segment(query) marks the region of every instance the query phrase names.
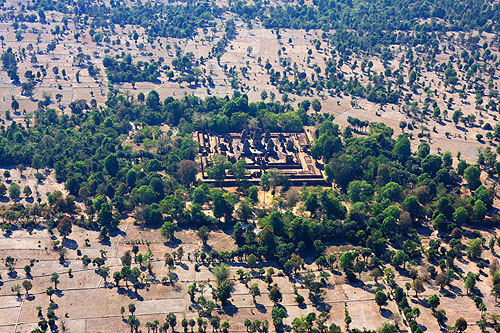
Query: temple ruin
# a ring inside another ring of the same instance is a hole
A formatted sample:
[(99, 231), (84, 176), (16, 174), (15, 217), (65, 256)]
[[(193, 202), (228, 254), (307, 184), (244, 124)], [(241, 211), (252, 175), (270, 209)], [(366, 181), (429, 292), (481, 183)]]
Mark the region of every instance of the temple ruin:
[[(311, 185), (327, 185), (321, 172), (319, 164), (309, 155), (310, 139), (306, 132), (279, 132), (275, 133), (268, 130), (263, 132), (259, 129), (253, 130), (244, 130), (240, 133), (230, 133), (220, 134), (205, 132), (195, 132), (194, 136), (199, 144), (199, 152), (200, 176), (203, 181), (209, 183), (217, 183), (214, 179), (208, 178), (207, 171), (210, 161), (210, 156), (217, 154), (225, 156), (232, 163), (244, 158), (247, 165), (246, 180), (254, 184), (258, 184), (262, 175), (270, 169), (277, 169), (288, 178), (290, 185), (294, 186)], [(225, 179), (221, 185), (227, 187), (237, 185), (236, 179), (228, 169)]]

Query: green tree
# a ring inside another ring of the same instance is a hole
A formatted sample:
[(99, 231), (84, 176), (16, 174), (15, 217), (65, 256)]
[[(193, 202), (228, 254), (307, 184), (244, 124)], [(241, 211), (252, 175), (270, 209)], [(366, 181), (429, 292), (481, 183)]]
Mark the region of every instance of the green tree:
[(317, 113), (322, 110), (321, 102), (317, 99), (316, 98), (312, 100), (311, 105), (311, 106), (316, 113)]
[(480, 171), (478, 167), (474, 165), (469, 165), (464, 171), (464, 177), (468, 183), (468, 184), (471, 189), (471, 190), (475, 190), (477, 188), (481, 185), (480, 175)]
[(253, 298), (253, 302), (255, 303), (255, 299), (256, 297), (261, 295), (261, 293), (257, 283), (255, 283), (250, 286), (250, 294)]
[(364, 180), (360, 181), (361, 180), (354, 180), (349, 183), (348, 188), (348, 194), (350, 201), (354, 203), (357, 202), (367, 202), (372, 199), (374, 193), (374, 189), (371, 184)]
[(435, 176), (438, 170), (441, 168), (442, 164), (442, 160), (439, 156), (433, 155), (428, 155), (422, 160), (421, 164), (423, 171), (428, 173), (432, 176)]
[(395, 146), (394, 144), (393, 152), (402, 163), (406, 162), (411, 155), (411, 147), (410, 142), (407, 136), (405, 135), (401, 135), (396, 142)]
[(110, 154), (105, 158), (104, 163), (106, 170), (110, 175), (114, 177), (117, 173), (119, 169), (119, 165), (118, 160), (116, 154)]
[(51, 286), (50, 286), (46, 288), (46, 293), (48, 297), (49, 295), (49, 301), (51, 301), (51, 297), (54, 295), (55, 291), (53, 287)]
[(209, 231), (207, 227), (205, 226), (201, 226), (198, 231), (197, 234), (197, 235), (200, 239), (202, 241), (203, 245), (206, 245), (207, 242), (209, 237)]
[(59, 282), (59, 274), (57, 272), (53, 272), (51, 275), (50, 281), (53, 283), (54, 283), (54, 289), (57, 290), (57, 286)]
[(438, 295), (434, 294), (432, 295), (431, 295), (427, 301), (428, 306), (432, 309), (433, 312), (435, 312), (437, 307), (438, 307), (440, 303), (440, 299)]
[(247, 258), (247, 263), (250, 268), (253, 269), (256, 267), (257, 263), (257, 258), (252, 252)]
[(247, 169), (247, 165), (245, 159), (240, 159), (234, 163), (231, 168), (233, 175), (238, 182), (245, 178)]
[(387, 300), (387, 296), (382, 290), (378, 290), (375, 294), (375, 300), (378, 306), (381, 307), (386, 304)]
[(417, 150), (417, 154), (420, 158), (424, 159), (428, 154), (429, 156), (430, 150), (430, 146), (427, 142), (423, 142), (418, 146)]
[(282, 301), (282, 294), (280, 289), (276, 283), (271, 289), (268, 295), (269, 299), (275, 303), (276, 304)]
[(482, 239), (478, 238), (471, 241), (466, 249), (467, 256), (471, 259), (476, 260), (480, 258), (482, 253), (483, 249), (482, 250), (483, 243)]
[(127, 323), (130, 327), (131, 328), (131, 332), (135, 331), (136, 332), (137, 332), (140, 325), (140, 321), (136, 316), (132, 314), (131, 316), (130, 314), (127, 320)]
[(3, 184), (0, 184), (0, 197), (4, 197), (7, 192), (7, 186), (6, 188), (5, 184), (1, 183)]
[(104, 279), (105, 286), (107, 282), (107, 278), (108, 278), (110, 274), (110, 270), (109, 267), (105, 266), (101, 266), (97, 269), (96, 273)]
[(16, 183), (13, 182), (9, 187), (9, 197), (13, 200), (14, 200), (20, 197), (21, 191), (20, 186)]
[(354, 266), (354, 260), (356, 256), (357, 255), (353, 252), (345, 252), (340, 255), (340, 262), (339, 264), (340, 268), (344, 270), (345, 271), (352, 270)]
[(487, 212), (487, 208), (485, 204), (484, 204), (482, 200), (476, 200), (475, 204), (474, 202), (473, 213), (473, 217), (475, 221), (479, 223), (483, 222)]
[(226, 170), (227, 170), (231, 168), (231, 163), (227, 161), (226, 157), (222, 155), (213, 155), (210, 159), (210, 165), (207, 170), (207, 174), (209, 178), (213, 179), (219, 182), (219, 185), (222, 185), (222, 181), (226, 178)]
[(458, 207), (453, 214), (453, 219), (457, 224), (461, 225), (467, 222), (469, 218), (467, 209), (466, 209), (463, 207)]
[(398, 250), (394, 256), (393, 257), (392, 261), (393, 265), (398, 266), (403, 266), (404, 269), (406, 263), (409, 259), (409, 257), (404, 251)]
[(168, 241), (171, 241), (174, 237), (174, 233), (177, 227), (177, 224), (173, 222), (167, 221), (165, 222), (164, 222), (160, 230), (161, 235)]
[(230, 275), (230, 270), (228, 266), (226, 264), (222, 263), (220, 265), (216, 266), (212, 269), (212, 273), (216, 278), (217, 285), (218, 284), (220, 284), (229, 279)]
[(469, 272), (466, 277), (464, 282), (464, 286), (465, 286), (467, 294), (469, 294), (471, 290), (473, 290), (475, 286), (476, 281), (476, 277), (470, 272)]
[(26, 297), (30, 296), (29, 295), (29, 291), (32, 289), (32, 285), (31, 281), (27, 280), (24, 280), (22, 283), (22, 285), (26, 292)]

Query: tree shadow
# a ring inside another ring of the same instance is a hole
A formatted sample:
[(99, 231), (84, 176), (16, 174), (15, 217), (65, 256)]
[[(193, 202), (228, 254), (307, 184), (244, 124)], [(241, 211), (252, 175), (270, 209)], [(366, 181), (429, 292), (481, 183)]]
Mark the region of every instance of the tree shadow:
[(122, 230), (118, 228), (114, 228), (114, 229), (109, 231), (109, 236), (112, 237), (121, 236), (125, 237), (127, 233)]
[(76, 241), (72, 239), (67, 238), (63, 238), (62, 242), (62, 246), (72, 250), (76, 250), (78, 247), (78, 245)]
[(333, 307), (329, 304), (322, 301), (317, 301), (312, 303), (312, 306), (319, 311), (324, 312), (329, 312), (331, 309)]
[(131, 289), (121, 287), (119, 288), (118, 289), (118, 293), (121, 295), (125, 295), (131, 299), (136, 299), (139, 301), (143, 301), (144, 299), (140, 294)]
[(229, 316), (233, 317), (237, 312), (238, 314), (239, 309), (228, 300), (227, 300), (225, 304), (222, 306), (222, 310)]
[(454, 293), (455, 294), (461, 294), (462, 292), (463, 291), (459, 288), (455, 286), (451, 285), (452, 286), (449, 286), (450, 291)]
[(176, 248), (182, 244), (182, 243), (179, 239), (175, 238), (167, 242), (168, 241), (163, 242), (164, 246), (172, 248)]
[(380, 311), (381, 315), (385, 318), (387, 319), (391, 317), (393, 314), (393, 312), (385, 308), (382, 308)]
[(259, 312), (264, 314), (267, 313), (267, 310), (265, 306), (264, 305), (259, 303), (255, 303), (256, 308)]
[(443, 296), (448, 298), (455, 299), (456, 297), (456, 295), (452, 292), (448, 290), (444, 289), (441, 289), (440, 291)]
[(184, 270), (189, 270), (189, 266), (184, 263), (181, 262), (177, 265), (180, 267)]

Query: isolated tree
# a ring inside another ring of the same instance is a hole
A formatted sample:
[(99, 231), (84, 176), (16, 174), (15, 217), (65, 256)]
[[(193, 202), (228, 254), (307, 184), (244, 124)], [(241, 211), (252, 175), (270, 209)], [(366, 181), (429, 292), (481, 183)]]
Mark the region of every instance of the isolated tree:
[(261, 293), (257, 283), (255, 283), (250, 286), (250, 294), (252, 295), (254, 303), (255, 303), (255, 299), (256, 297), (261, 295)]
[(128, 249), (123, 255), (121, 258), (122, 265), (125, 266), (131, 266), (132, 261), (132, 257), (130, 252)]
[(205, 226), (201, 226), (198, 230), (197, 235), (200, 239), (202, 241), (203, 245), (207, 245), (206, 244), (208, 240), (209, 235), (208, 228)]
[(18, 101), (14, 99), (15, 100), (12, 100), (11, 106), (14, 111), (16, 112), (19, 108), (19, 103)]
[(322, 110), (321, 102), (317, 99), (313, 99), (311, 103), (311, 106), (313, 110), (317, 113)]
[(59, 282), (59, 274), (57, 272), (53, 272), (51, 275), (50, 281), (53, 283), (54, 283), (54, 289), (57, 290), (57, 286)]
[(19, 184), (12, 182), (9, 188), (9, 197), (13, 200), (14, 200), (20, 197), (21, 190)]
[(216, 266), (212, 269), (212, 273), (216, 278), (216, 282), (219, 284), (227, 280), (230, 276), (230, 272), (229, 267), (224, 263), (219, 264), (221, 265)]
[(31, 274), (31, 267), (30, 265), (26, 265), (24, 268), (24, 270), (26, 274), (26, 275), (28, 278)]
[(69, 216), (64, 216), (60, 221), (57, 227), (58, 230), (60, 234), (63, 238), (64, 239), (71, 234), (72, 230), (72, 223), (71, 218), (67, 217)]
[(465, 332), (465, 329), (466, 331), (468, 324), (467, 326), (467, 321), (462, 317), (461, 317), (457, 319), (455, 323), (455, 328), (460, 332)]
[(46, 292), (47, 296), (49, 296), (49, 301), (51, 301), (51, 297), (54, 295), (55, 291), (53, 287), (52, 286), (48, 286), (50, 287), (47, 287)]
[(425, 291), (425, 289), (423, 283), (420, 279), (414, 279), (411, 285), (412, 289), (415, 291), (415, 295), (418, 299), (418, 293)]
[(380, 308), (384, 305), (386, 304), (387, 300), (387, 296), (382, 290), (378, 290), (375, 294), (375, 300), (377, 304)]
[(27, 280), (24, 280), (22, 283), (22, 285), (26, 292), (26, 297), (30, 296), (29, 295), (29, 291), (32, 289), (32, 285), (31, 281)]
[(110, 268), (106, 266), (101, 266), (97, 269), (96, 273), (104, 279), (104, 283), (106, 284), (107, 283), (107, 279), (109, 276), (110, 272)]
[(427, 301), (428, 306), (432, 309), (433, 312), (435, 312), (436, 308), (439, 306), (440, 302), (439, 296), (435, 294), (432, 294)]
[(282, 301), (282, 294), (280, 289), (276, 283), (271, 289), (268, 295), (269, 299), (275, 303), (275, 305), (280, 302)]
[(31, 186), (26, 185), (23, 190), (23, 193), (27, 199), (28, 198), (31, 197), (32, 193), (32, 191), (30, 187)]
[(469, 295), (470, 291), (474, 289), (476, 281), (475, 275), (470, 272), (469, 272), (466, 277), (464, 283), (464, 287), (465, 285), (467, 295)]

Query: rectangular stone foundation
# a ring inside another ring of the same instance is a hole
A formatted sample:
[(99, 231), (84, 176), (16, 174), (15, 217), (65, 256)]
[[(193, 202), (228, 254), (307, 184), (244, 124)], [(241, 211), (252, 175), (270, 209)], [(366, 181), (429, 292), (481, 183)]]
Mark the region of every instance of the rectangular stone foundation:
[(232, 164), (243, 157), (247, 164), (247, 181), (253, 184), (258, 184), (262, 175), (271, 169), (277, 169), (287, 177), (291, 186), (314, 185), (328, 186), (321, 171), (322, 166), (309, 155), (310, 139), (306, 132), (268, 132), (263, 133), (258, 129), (250, 131), (245, 130), (240, 133), (222, 133), (194, 132), (194, 138), (199, 144), (199, 156), (198, 161), (200, 169), (200, 177), (202, 181), (228, 187), (238, 186), (239, 184), (229, 170), (226, 175), (226, 179), (220, 184), (216, 180), (208, 178), (207, 171), (210, 161), (210, 157), (215, 154), (224, 155)]

